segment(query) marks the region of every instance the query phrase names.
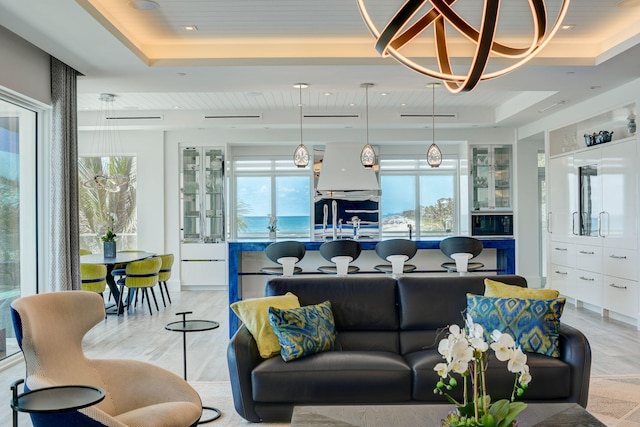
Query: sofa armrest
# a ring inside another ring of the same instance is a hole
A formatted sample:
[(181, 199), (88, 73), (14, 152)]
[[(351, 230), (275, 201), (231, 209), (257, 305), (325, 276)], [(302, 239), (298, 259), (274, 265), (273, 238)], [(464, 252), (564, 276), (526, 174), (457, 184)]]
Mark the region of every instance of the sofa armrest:
[(253, 422), (261, 422), (260, 417), (256, 414), (252, 394), (252, 385), (251, 376), (253, 369), (259, 365), (263, 360), (260, 355), (255, 340), (244, 324), (234, 335), (231, 339), (227, 351), (227, 358), (230, 380), (235, 408), (238, 414), (247, 420)]
[(560, 359), (571, 365), (571, 392), (570, 401), (575, 402), (585, 408), (587, 405), (590, 379), (591, 363), (591, 352), (590, 345), (584, 334), (577, 329), (565, 324), (561, 323), (560, 332)]

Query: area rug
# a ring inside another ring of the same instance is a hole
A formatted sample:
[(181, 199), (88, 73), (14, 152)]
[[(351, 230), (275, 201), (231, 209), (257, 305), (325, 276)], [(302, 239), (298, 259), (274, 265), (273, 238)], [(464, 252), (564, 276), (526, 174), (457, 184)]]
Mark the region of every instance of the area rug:
[(612, 427), (640, 427), (640, 376), (596, 376), (591, 379), (588, 405), (586, 409), (607, 426)]
[[(591, 379), (589, 399), (587, 410), (608, 427), (640, 427), (640, 376), (596, 376)], [(229, 382), (224, 381), (216, 382), (196, 382), (190, 381), (191, 385), (199, 392), (204, 406), (215, 406), (223, 412), (220, 419), (216, 421), (215, 425), (228, 427), (235, 426), (244, 426), (253, 424), (240, 417), (235, 411)], [(288, 427), (289, 423), (263, 423), (255, 425), (275, 427)]]

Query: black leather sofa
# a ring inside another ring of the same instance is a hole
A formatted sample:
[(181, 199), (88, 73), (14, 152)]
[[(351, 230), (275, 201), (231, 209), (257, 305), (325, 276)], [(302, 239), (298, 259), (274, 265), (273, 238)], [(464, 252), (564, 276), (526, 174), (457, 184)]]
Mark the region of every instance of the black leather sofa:
[[(285, 363), (279, 356), (262, 360), (251, 334), (243, 325), (232, 338), (228, 347), (228, 366), (236, 411), (244, 418), (253, 422), (275, 422), (290, 421), (294, 405), (404, 404), (443, 403), (445, 399), (432, 393), (438, 377), (433, 367), (442, 360), (436, 345), (447, 334), (441, 330), (454, 323), (462, 325), (467, 293), (484, 294), (484, 277), (456, 275), (444, 277), (421, 277), (406, 275), (397, 280), (387, 276), (307, 277), (273, 278), (266, 284), (266, 296), (281, 295), (291, 291), (297, 295), (301, 305), (316, 304), (327, 300), (331, 301), (340, 345), (340, 351), (324, 352)], [(523, 397), (527, 402), (575, 402), (586, 408), (590, 376), (591, 353), (588, 341), (580, 331), (562, 323), (560, 342), (560, 359), (537, 354), (528, 354), (528, 362), (533, 379)], [(510, 397), (514, 376), (490, 357), (487, 382), (492, 399)], [(524, 277), (503, 275), (490, 277), (505, 283), (527, 286)], [(462, 394), (461, 384), (453, 391)]]

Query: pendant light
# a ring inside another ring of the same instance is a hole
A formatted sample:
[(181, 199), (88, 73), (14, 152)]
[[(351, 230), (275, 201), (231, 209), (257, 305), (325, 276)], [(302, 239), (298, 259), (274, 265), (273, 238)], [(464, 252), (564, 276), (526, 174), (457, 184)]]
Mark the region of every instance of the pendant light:
[(308, 166), (310, 161), (310, 154), (308, 149), (303, 143), (303, 126), (302, 122), (303, 118), (302, 105), (302, 89), (308, 87), (308, 84), (304, 83), (298, 83), (293, 86), (299, 89), (299, 110), (300, 132), (300, 143), (295, 150), (293, 156), (293, 160), (295, 165), (299, 168), (304, 168)]
[[(117, 128), (117, 120), (113, 119), (112, 109), (112, 105), (115, 101), (116, 95), (107, 93), (103, 93), (99, 95), (100, 105), (100, 111), (98, 117), (98, 121), (92, 144), (90, 157), (99, 157), (112, 156), (122, 152), (119, 132)], [(124, 185), (128, 183), (128, 177), (114, 172), (110, 166), (102, 161), (100, 161), (101, 167), (93, 172), (93, 176), (89, 179), (83, 182), (83, 187), (92, 190), (101, 190), (109, 192), (119, 192)]]
[(427, 162), (432, 168), (436, 168), (440, 166), (442, 162), (442, 153), (439, 147), (435, 142), (435, 88), (441, 85), (438, 83), (431, 83), (426, 86), (432, 88), (432, 143), (429, 147), (427, 151)]
[(368, 169), (373, 168), (376, 162), (376, 156), (375, 152), (373, 148), (369, 142), (369, 106), (368, 89), (374, 85), (371, 83), (362, 83), (361, 87), (365, 88), (366, 96), (366, 143), (361, 152), (360, 158), (363, 166)]

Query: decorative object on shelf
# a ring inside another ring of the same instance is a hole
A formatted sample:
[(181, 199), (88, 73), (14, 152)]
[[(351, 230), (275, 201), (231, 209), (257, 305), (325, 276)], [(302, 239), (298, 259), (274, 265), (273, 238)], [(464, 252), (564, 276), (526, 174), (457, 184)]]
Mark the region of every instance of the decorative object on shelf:
[(594, 133), (590, 135), (588, 134), (584, 134), (585, 142), (588, 147), (591, 146), (603, 143), (610, 142), (612, 138), (613, 132), (612, 130), (611, 132), (602, 130), (598, 133)]
[(116, 258), (116, 239), (117, 235), (110, 229), (101, 237), (103, 244), (103, 250), (104, 258)]
[(299, 168), (303, 168), (308, 166), (310, 161), (310, 154), (308, 149), (303, 143), (303, 117), (302, 106), (303, 108), (302, 99), (302, 89), (308, 87), (308, 84), (304, 83), (298, 83), (293, 86), (299, 89), (299, 111), (300, 133), (300, 144), (296, 148), (294, 152), (293, 159), (295, 165)]
[(268, 227), (269, 235), (269, 240), (274, 241), (276, 240), (277, 224), (277, 217), (273, 216), (270, 214), (268, 215), (269, 223)]
[[(442, 426), (454, 427), (463, 426), (501, 426), (505, 427), (514, 426), (516, 417), (527, 407), (526, 403), (513, 401), (523, 394), (531, 380), (526, 356), (509, 334), (503, 334), (496, 330), (491, 335), (493, 343), (489, 345), (485, 340), (483, 327), (476, 323), (467, 315), (464, 330), (457, 325), (449, 326), (449, 336), (439, 342), (438, 351), (446, 361), (436, 365), (434, 369), (441, 378), (438, 382), (434, 393), (444, 396), (458, 408), (442, 420)], [(485, 378), (489, 347), (493, 350), (497, 359), (502, 362), (507, 361), (507, 369), (516, 375), (511, 399), (503, 399), (492, 403), (487, 392), (487, 386)], [(464, 401), (459, 403), (447, 392), (457, 385), (457, 381), (450, 373), (461, 374), (464, 384)], [(471, 400), (467, 394), (471, 390)]]
[[(496, 36), (500, 4), (499, 0), (485, 0), (482, 15), (470, 21), (482, 23), (476, 28), (455, 10), (452, 1), (442, 0), (407, 0), (380, 32), (365, 8), (365, 0), (357, 0), (358, 7), (368, 29), (376, 39), (375, 48), (382, 57), (390, 56), (405, 66), (417, 72), (445, 82), (449, 91), (455, 93), (472, 90), (480, 81), (499, 77), (518, 68), (528, 62), (546, 46), (560, 28), (568, 9), (570, 0), (563, 0), (554, 24), (549, 28), (547, 24), (554, 21), (548, 19), (544, 0), (529, 2), (533, 23), (533, 33), (530, 46), (520, 46), (508, 45), (498, 41)], [(438, 71), (427, 68), (401, 54), (400, 50), (412, 41), (420, 42), (419, 35), (433, 24), (435, 47), (439, 67)], [(447, 44), (446, 27), (447, 23), (473, 44), (474, 56), (471, 61), (467, 75), (454, 74), (449, 58), (459, 56), (458, 50)], [(491, 54), (513, 61), (510, 65), (500, 69), (488, 66)], [(425, 3), (431, 3), (432, 8), (425, 7), (423, 16), (416, 16)]]
[(374, 85), (371, 83), (364, 83), (360, 86), (365, 88), (366, 98), (366, 143), (361, 152), (360, 156), (361, 164), (366, 168), (370, 169), (375, 165), (376, 161), (376, 156), (375, 152), (373, 148), (369, 142), (369, 101), (368, 92), (369, 88)]
[(636, 115), (632, 113), (627, 117), (628, 122), (627, 125), (627, 129), (631, 135), (635, 134), (636, 130)]
[(427, 162), (432, 168), (436, 168), (440, 166), (442, 162), (442, 155), (441, 151), (435, 141), (435, 88), (441, 85), (438, 83), (431, 83), (426, 86), (432, 88), (432, 143), (429, 147), (427, 151)]
[[(98, 120), (91, 148), (92, 156), (95, 157), (118, 154), (122, 152), (119, 132), (117, 128), (117, 120), (111, 112), (111, 108), (116, 96), (115, 94), (102, 93), (99, 97), (101, 104)], [(103, 164), (102, 171), (98, 173), (88, 180), (83, 182), (83, 186), (88, 189), (104, 190), (110, 192), (119, 192), (122, 187), (128, 182), (127, 176), (119, 174), (114, 174)]]

